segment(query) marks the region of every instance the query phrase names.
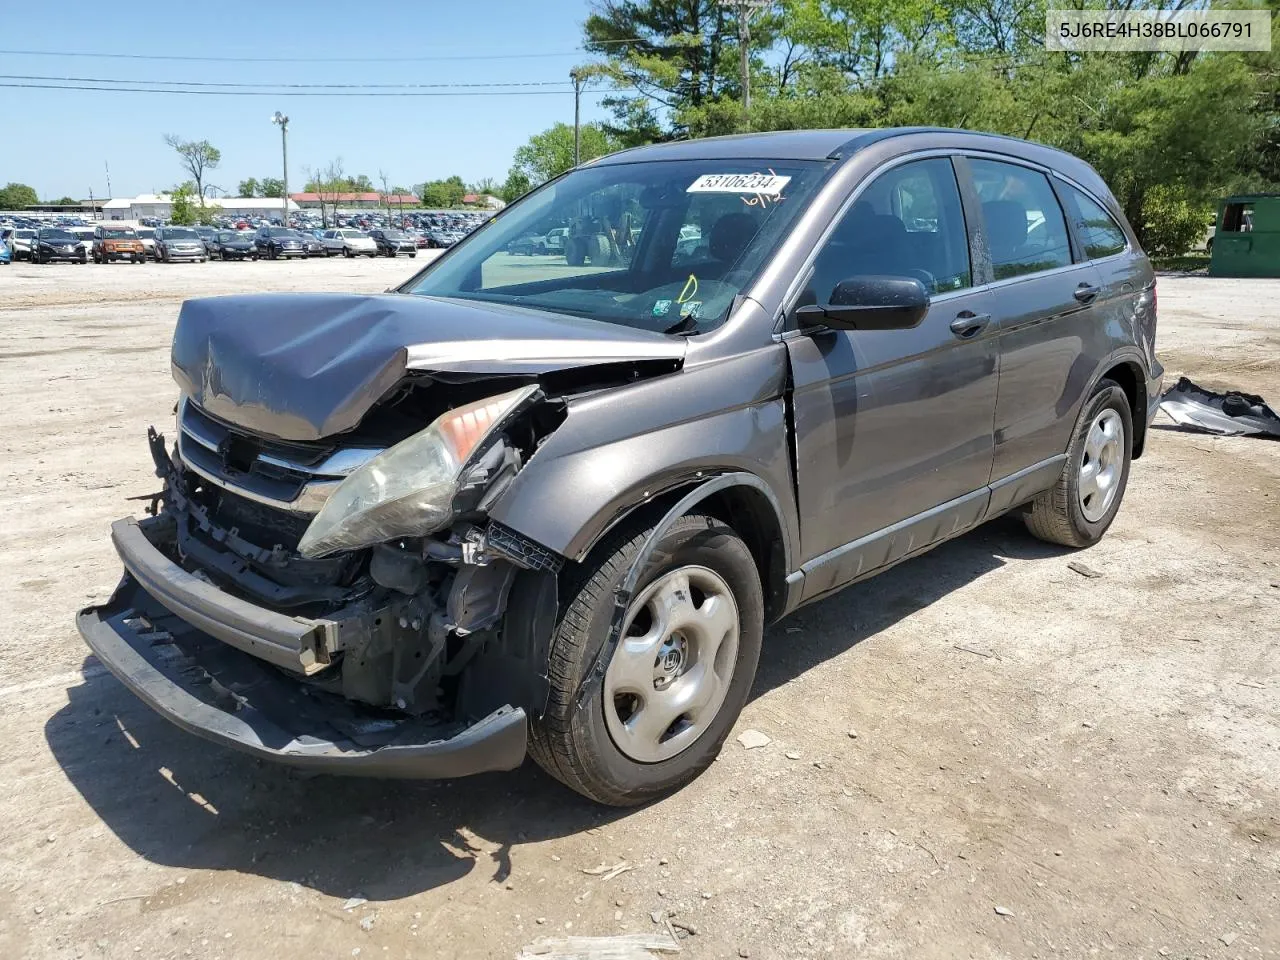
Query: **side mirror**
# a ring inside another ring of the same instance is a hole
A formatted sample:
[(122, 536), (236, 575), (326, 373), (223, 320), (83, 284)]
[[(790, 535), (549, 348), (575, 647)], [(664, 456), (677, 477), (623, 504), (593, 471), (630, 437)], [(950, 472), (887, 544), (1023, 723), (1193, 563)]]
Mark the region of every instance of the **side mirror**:
[(835, 329), (876, 330), (909, 329), (918, 326), (928, 312), (929, 294), (923, 283), (915, 278), (871, 275), (846, 279), (835, 286), (827, 306), (812, 304), (800, 307), (794, 312), (800, 327), (827, 327)]

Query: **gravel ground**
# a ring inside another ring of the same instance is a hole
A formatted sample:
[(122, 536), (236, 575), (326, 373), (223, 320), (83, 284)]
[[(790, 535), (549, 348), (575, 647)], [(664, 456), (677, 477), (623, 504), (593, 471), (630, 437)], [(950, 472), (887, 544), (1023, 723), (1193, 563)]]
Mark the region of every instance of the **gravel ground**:
[[(717, 764), (685, 791), (639, 811), (603, 811), (565, 791), (534, 768), (451, 783), (386, 783), (301, 777), (195, 740), (154, 715), (89, 658), (72, 624), (75, 609), (106, 597), (119, 575), (106, 528), (153, 488), (143, 431), (173, 422), (167, 344), (182, 297), (262, 290), (384, 290), (424, 262), (386, 261), (0, 268), (0, 610), (0, 945), (0, 957), (511, 957), (540, 937), (663, 932), (668, 912), (689, 958), (1277, 957), (1280, 948), (1280, 443), (1182, 434), (1160, 420), (1111, 534), (1084, 559), (1104, 576), (1090, 580), (1067, 568), (1073, 555), (1030, 539), (1016, 520), (1000, 520), (794, 616), (770, 630), (752, 699)], [(1162, 278), (1160, 352), (1170, 372), (1280, 399), (1280, 282)], [(735, 738), (749, 728), (772, 739), (749, 751)], [(633, 868), (609, 879), (587, 871), (624, 862)]]

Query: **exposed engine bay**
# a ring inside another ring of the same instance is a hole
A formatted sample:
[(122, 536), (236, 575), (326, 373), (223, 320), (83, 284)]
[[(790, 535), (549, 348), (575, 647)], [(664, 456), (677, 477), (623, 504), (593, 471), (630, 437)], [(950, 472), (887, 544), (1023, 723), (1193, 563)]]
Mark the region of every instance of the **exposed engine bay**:
[[(457, 484), (449, 526), (425, 536), (405, 537), (319, 557), (304, 556), (297, 548), (314, 516), (284, 508), (261, 491), (291, 483), (289, 465), (321, 462), (334, 456), (335, 444), (274, 443), (217, 420), (185, 400), (179, 404), (179, 440), (171, 453), (154, 429), (149, 434), (152, 458), (165, 487), (153, 498), (150, 511), (160, 522), (149, 529), (149, 538), (173, 561), (231, 595), (278, 613), (337, 624), (334, 630), (315, 633), (311, 649), (299, 649), (293, 662), (272, 661), (317, 688), (363, 703), (415, 715), (455, 711), (460, 703), (466, 715), (482, 716), (498, 703), (537, 701), (540, 669), (528, 660), (533, 632), (501, 628), (520, 574), (526, 575), (516, 598), (525, 624), (553, 615), (558, 556), (485, 517), (485, 512), (560, 418), (560, 407), (531, 387), (530, 402), (477, 452)], [(425, 381), (400, 387), (342, 443), (373, 449), (389, 447), (432, 419), (428, 397), (441, 395), (441, 385)], [(483, 656), (490, 671), (514, 659), (496, 673), (512, 682), (467, 685), (467, 670)], [(452, 386), (446, 391), (454, 403), (499, 390), (492, 380)], [(202, 442), (215, 430), (220, 432), (219, 449), (211, 452)]]

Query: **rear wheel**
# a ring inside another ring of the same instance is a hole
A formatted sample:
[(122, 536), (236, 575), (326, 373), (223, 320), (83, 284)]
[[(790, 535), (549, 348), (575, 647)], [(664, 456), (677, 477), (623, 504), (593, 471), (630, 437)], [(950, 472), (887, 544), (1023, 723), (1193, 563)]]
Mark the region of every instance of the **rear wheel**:
[(1053, 487), (1033, 500), (1024, 520), (1031, 533), (1046, 541), (1072, 547), (1087, 547), (1099, 541), (1115, 518), (1124, 495), (1130, 468), (1133, 430), (1130, 405), (1124, 390), (1113, 381), (1104, 378), (1096, 387), (1082, 409), (1062, 473)]
[(595, 552), (562, 605), (549, 656), (550, 695), (546, 712), (531, 721), (529, 753), (548, 772), (577, 791), (601, 803), (622, 806), (640, 804), (685, 785), (712, 763), (746, 701), (758, 661), (763, 627), (763, 597), (757, 569), (748, 548), (730, 527), (709, 516), (681, 517), (659, 541), (642, 574), (623, 621), (622, 636), (607, 665), (603, 682), (580, 709), (577, 705), (578, 689), (597, 659), (611, 623), (614, 596), (651, 531), (622, 531)]

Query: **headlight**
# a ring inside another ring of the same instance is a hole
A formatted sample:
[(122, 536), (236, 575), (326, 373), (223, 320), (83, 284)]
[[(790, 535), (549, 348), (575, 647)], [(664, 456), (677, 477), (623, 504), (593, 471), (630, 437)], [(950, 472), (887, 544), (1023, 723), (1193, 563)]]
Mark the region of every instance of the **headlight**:
[(532, 385), (454, 409), (437, 418), (427, 429), (395, 445), (349, 474), (326, 501), (301, 538), (298, 549), (304, 556), (316, 558), (340, 551), (358, 549), (397, 537), (425, 535), (445, 527), (452, 519), (452, 503), (461, 473), (469, 458), (504, 417), (534, 393), (537, 385)]

